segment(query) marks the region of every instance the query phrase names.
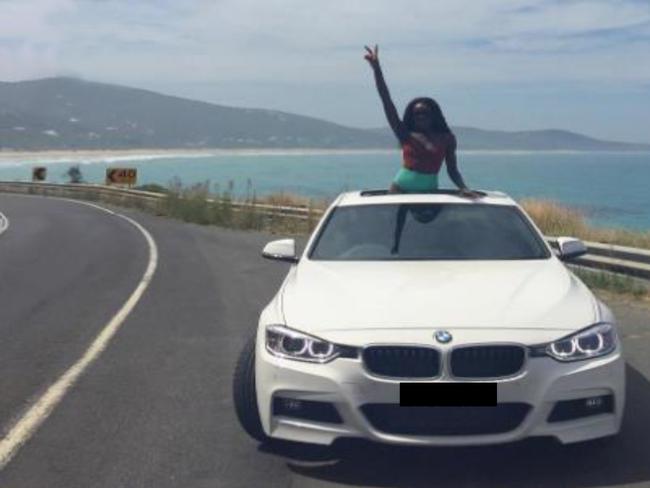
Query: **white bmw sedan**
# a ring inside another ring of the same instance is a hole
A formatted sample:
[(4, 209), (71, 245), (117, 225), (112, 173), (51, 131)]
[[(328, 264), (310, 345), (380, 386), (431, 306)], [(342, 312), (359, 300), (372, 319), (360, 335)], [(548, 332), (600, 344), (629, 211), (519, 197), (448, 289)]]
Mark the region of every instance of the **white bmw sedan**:
[(242, 352), (234, 376), (234, 398), (237, 415), (245, 431), (260, 441), (272, 438), (328, 445), (337, 439), (354, 437), (395, 444), (426, 445), (473, 445), (509, 442), (532, 436), (551, 436), (566, 444), (613, 436), (620, 430), (625, 398), (624, 362), (614, 316), (562, 262), (585, 253), (584, 245), (576, 239), (560, 238), (556, 250), (550, 247), (528, 215), (507, 195), (490, 191), (474, 201), (443, 190), (432, 194), (388, 194), (382, 191), (342, 193), (326, 212), (299, 257), (292, 239), (270, 242), (262, 252), (265, 257), (292, 263), (290, 270), (277, 294), (261, 313), (257, 331)]

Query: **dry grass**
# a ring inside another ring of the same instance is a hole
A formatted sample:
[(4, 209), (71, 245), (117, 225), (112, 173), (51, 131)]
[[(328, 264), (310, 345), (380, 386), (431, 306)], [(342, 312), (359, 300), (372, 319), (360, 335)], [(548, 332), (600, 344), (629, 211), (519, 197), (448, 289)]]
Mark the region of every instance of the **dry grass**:
[(576, 267), (572, 267), (573, 271), (588, 287), (608, 291), (613, 293), (631, 296), (636, 299), (647, 298), (650, 296), (648, 286), (644, 284), (642, 280), (637, 279), (627, 276), (600, 270), (593, 270)]
[[(302, 219), (283, 215), (278, 212), (261, 209), (255, 205), (269, 201), (257, 199), (254, 192), (250, 186), (244, 198), (235, 200), (233, 196), (233, 186), (230, 182), (224, 191), (220, 191), (219, 186), (211, 187), (210, 182), (199, 183), (185, 187), (179, 180), (174, 180), (169, 185), (166, 198), (162, 200), (157, 210), (159, 214), (190, 222), (206, 225), (215, 225), (231, 228), (264, 231), (287, 235), (302, 235), (310, 232), (318, 219), (311, 211)], [(294, 207), (297, 199), (287, 200), (285, 202), (291, 201)], [(280, 205), (279, 200), (275, 200), (274, 205)], [(311, 208), (308, 200), (307, 209)]]
[(522, 205), (545, 235), (552, 236), (570, 236), (579, 238), (587, 241), (591, 241), (650, 249), (650, 232), (631, 231), (620, 229), (609, 229), (594, 227), (588, 224), (584, 214), (577, 210), (551, 201), (530, 199), (522, 201)]
[(271, 205), (280, 206), (310, 208), (316, 211), (323, 211), (329, 206), (330, 202), (325, 199), (314, 199), (284, 192), (280, 192), (263, 196), (258, 198), (257, 202)]
[(575, 236), (584, 235), (588, 227), (583, 214), (578, 211), (551, 201), (527, 199), (522, 201), (522, 205), (535, 222), (546, 235), (557, 236), (568, 235)]

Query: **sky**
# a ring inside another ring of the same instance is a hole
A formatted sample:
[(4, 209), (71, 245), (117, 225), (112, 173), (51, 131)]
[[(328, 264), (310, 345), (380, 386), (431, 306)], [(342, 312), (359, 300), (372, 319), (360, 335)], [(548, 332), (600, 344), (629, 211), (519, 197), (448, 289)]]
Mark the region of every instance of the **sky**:
[(379, 44), (380, 61), (398, 110), (417, 95), (437, 98), (450, 124), (502, 130), (567, 129), (606, 139), (650, 143), (650, 0), (353, 0), (129, 0), (0, 0), (0, 81), (13, 81), (63, 75), (144, 88), (225, 105), (274, 109), (321, 118), (353, 127), (378, 127), (386, 124), (369, 67), (363, 57), (363, 45)]

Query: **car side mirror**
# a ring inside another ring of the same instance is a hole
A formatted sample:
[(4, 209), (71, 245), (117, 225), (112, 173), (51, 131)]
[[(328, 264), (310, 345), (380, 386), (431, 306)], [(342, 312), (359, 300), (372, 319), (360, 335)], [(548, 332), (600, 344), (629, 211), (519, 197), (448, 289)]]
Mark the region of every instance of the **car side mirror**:
[(283, 261), (293, 263), (298, 263), (298, 257), (296, 256), (295, 243), (295, 239), (281, 239), (283, 240), (278, 240), (267, 243), (262, 252), (262, 256), (267, 259)]
[(558, 254), (560, 259), (564, 261), (573, 259), (583, 255), (587, 253), (587, 249), (584, 243), (580, 240), (575, 238), (569, 237), (557, 237)]

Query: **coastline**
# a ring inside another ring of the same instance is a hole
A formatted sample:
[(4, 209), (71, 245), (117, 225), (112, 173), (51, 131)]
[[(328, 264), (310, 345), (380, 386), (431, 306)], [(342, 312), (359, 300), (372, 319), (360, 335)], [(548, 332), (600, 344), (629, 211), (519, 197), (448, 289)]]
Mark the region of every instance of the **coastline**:
[[(57, 150), (22, 151), (8, 150), (0, 150), (0, 164), (41, 164), (78, 162), (81, 163), (114, 162), (137, 160), (143, 161), (157, 159), (182, 158), (198, 158), (218, 156), (277, 156), (365, 154), (392, 154), (399, 153), (399, 148), (390, 148), (346, 149), (324, 148), (207, 148), (198, 149), (178, 148), (161, 149), (157, 148), (127, 149)], [(499, 155), (552, 154), (589, 154), (594, 153), (605, 154), (610, 153), (615, 154), (621, 151), (589, 150), (570, 150), (566, 149), (552, 150), (479, 149), (459, 149), (458, 154), (492, 154)], [(624, 151), (625, 153), (648, 154), (650, 151)]]
[(361, 154), (380, 154), (397, 152), (397, 149), (337, 149), (267, 148), (239, 148), (227, 149), (221, 148), (189, 149), (185, 148), (169, 149), (152, 148), (150, 149), (118, 149), (96, 150), (53, 150), (31, 151), (14, 151), (0, 150), (0, 163), (16, 163), (20, 164), (30, 162), (54, 163), (59, 162), (96, 162), (128, 160), (141, 160), (186, 157), (196, 158), (216, 156), (263, 156), (290, 155)]

